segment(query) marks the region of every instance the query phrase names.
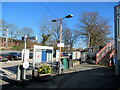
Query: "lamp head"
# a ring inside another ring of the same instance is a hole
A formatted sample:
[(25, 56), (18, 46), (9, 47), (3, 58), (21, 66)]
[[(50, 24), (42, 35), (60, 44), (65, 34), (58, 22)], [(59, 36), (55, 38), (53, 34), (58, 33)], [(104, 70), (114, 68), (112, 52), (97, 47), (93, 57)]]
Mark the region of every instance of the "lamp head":
[(68, 15), (64, 18), (70, 18), (74, 16), (71, 14), (69, 15)]
[(52, 20), (52, 22), (56, 22), (58, 20)]

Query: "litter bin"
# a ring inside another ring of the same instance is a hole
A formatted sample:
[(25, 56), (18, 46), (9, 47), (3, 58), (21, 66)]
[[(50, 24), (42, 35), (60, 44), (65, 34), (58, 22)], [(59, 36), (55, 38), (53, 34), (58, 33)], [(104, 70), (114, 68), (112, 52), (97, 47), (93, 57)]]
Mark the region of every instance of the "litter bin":
[(69, 69), (68, 68), (68, 59), (67, 61), (68, 58), (63, 57), (61, 60), (62, 63), (64, 67), (63, 70)]
[(69, 68), (73, 67), (73, 63), (72, 59), (68, 59), (68, 68)]

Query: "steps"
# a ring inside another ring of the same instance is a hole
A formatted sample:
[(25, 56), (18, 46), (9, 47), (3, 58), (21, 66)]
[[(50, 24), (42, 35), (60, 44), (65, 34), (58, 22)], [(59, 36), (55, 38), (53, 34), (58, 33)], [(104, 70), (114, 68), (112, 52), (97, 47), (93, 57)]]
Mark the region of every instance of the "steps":
[(115, 52), (113, 52), (114, 50), (114, 42), (115, 41), (111, 42), (107, 44), (106, 43), (106, 47), (105, 45), (96, 55), (96, 64), (98, 64), (109, 65), (109, 61), (112, 55), (114, 55)]

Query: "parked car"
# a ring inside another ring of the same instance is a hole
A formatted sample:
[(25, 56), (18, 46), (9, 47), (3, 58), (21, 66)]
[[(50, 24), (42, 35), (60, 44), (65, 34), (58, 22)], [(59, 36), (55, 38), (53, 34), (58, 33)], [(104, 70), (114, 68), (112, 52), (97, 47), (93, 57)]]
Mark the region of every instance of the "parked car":
[(62, 53), (62, 56), (68, 56), (68, 53)]
[(21, 60), (21, 53), (15, 52), (10, 52), (8, 53), (7, 54), (7, 58), (10, 60)]
[(53, 56), (54, 57), (56, 57), (56, 53), (54, 51)]
[(1, 62), (5, 62), (8, 61), (7, 56), (7, 54), (0, 54), (0, 60)]

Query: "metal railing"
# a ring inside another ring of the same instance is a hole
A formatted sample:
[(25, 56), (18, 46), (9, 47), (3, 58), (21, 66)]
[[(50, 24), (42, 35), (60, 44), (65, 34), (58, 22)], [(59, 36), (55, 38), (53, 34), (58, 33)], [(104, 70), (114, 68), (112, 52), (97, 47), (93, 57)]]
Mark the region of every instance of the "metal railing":
[(107, 53), (114, 49), (114, 41), (113, 41), (109, 43), (105, 46), (97, 53), (96, 54), (96, 64), (98, 64)]
[(113, 57), (115, 57), (115, 51), (114, 49), (110, 55), (110, 59)]

